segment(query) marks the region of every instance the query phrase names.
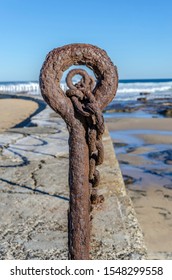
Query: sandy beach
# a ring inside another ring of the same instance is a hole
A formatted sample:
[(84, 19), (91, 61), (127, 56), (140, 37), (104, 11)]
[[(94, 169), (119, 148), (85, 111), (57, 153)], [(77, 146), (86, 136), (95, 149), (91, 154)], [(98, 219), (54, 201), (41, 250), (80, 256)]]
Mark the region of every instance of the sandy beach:
[(172, 157), (171, 153), (172, 149), (172, 118), (151, 118), (153, 119), (130, 118), (116, 119), (112, 118), (110, 119), (105, 119), (112, 136), (115, 149), (124, 178), (127, 190), (133, 202), (136, 211), (137, 217), (143, 231), (145, 240), (148, 250), (148, 255), (149, 259), (172, 259), (172, 241), (171, 237), (172, 223)]
[(18, 99), (13, 98), (8, 99), (7, 98), (3, 99), (0, 99), (0, 132), (4, 131), (18, 124), (23, 121), (27, 118), (38, 109), (38, 105), (36, 102), (28, 100)]
[(120, 118), (122, 119), (114, 118), (108, 118), (110, 119), (106, 119), (106, 121), (108, 125), (109, 130), (117, 131), (126, 130), (150, 130), (154, 131), (155, 130), (159, 130), (172, 131), (172, 118), (148, 118), (150, 119), (142, 118)]

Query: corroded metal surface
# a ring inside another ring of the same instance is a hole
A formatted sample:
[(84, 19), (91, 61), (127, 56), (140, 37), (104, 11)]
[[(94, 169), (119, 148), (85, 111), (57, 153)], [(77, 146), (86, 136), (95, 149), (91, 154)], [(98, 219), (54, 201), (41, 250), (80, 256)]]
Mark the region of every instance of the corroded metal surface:
[[(101, 111), (114, 98), (117, 88), (118, 80), (116, 68), (111, 61), (106, 52), (94, 46), (86, 44), (73, 44), (55, 49), (49, 53), (42, 67), (40, 77), (40, 86), (43, 97), (53, 110), (59, 113), (66, 123), (69, 131), (69, 185), (70, 189), (69, 224), (69, 259), (89, 259), (90, 220), (90, 196), (92, 203), (103, 201), (103, 196), (97, 199), (96, 190), (100, 176), (95, 167), (103, 162), (103, 152), (102, 137), (104, 130), (104, 123)], [(60, 84), (63, 72), (73, 65), (85, 65), (94, 71), (96, 82), (84, 69), (75, 69), (70, 71), (67, 76), (66, 81), (69, 89), (65, 92), (61, 89)], [(78, 83), (73, 84), (72, 78), (79, 74), (82, 78)]]

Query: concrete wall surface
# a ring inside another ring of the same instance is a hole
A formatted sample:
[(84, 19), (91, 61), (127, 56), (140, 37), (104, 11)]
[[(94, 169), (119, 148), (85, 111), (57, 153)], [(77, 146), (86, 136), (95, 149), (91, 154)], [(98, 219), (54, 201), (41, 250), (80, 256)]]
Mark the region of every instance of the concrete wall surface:
[[(67, 259), (68, 255), (67, 240), (68, 236), (67, 219), (67, 213), (69, 201), (68, 178), (68, 132), (62, 119), (49, 108), (47, 108), (32, 118), (31, 126), (20, 128), (14, 128), (0, 134), (0, 208), (0, 259)], [(91, 247), (90, 254), (92, 259), (142, 259), (146, 258), (146, 249), (144, 243), (142, 232), (138, 223), (132, 203), (126, 192), (123, 180), (108, 131), (106, 131), (103, 139), (105, 150), (105, 161), (99, 168), (101, 176), (101, 182), (97, 192), (104, 195), (104, 202), (93, 206), (92, 214)]]

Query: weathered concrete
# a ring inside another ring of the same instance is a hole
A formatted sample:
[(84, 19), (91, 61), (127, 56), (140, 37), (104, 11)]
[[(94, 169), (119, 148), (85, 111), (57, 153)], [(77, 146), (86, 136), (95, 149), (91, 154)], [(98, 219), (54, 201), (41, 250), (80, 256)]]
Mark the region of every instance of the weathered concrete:
[[(0, 259), (67, 259), (68, 250), (67, 241), (67, 213), (69, 197), (68, 186), (68, 134), (63, 120), (53, 113), (51, 109), (47, 108), (43, 111), (31, 119), (33, 124), (38, 126), (13, 129), (0, 135), (1, 154), (0, 163)], [(142, 233), (138, 224), (132, 204), (130, 199), (126, 193), (121, 173), (119, 167), (108, 132), (104, 135), (105, 157), (105, 163), (100, 167), (101, 183), (99, 187), (99, 193), (104, 195), (105, 201), (99, 205), (95, 206), (92, 212), (91, 253), (92, 259), (140, 259), (145, 258), (146, 254)]]
[(143, 239), (142, 233), (137, 221), (132, 203), (126, 192), (124, 183), (119, 166), (108, 131), (107, 130), (104, 136), (105, 157), (105, 161), (103, 165), (99, 167), (99, 169), (101, 176), (101, 181), (98, 193), (103, 195), (105, 199), (103, 203), (95, 207), (92, 213), (93, 218), (92, 223), (92, 259), (144, 259), (146, 256), (146, 250)]

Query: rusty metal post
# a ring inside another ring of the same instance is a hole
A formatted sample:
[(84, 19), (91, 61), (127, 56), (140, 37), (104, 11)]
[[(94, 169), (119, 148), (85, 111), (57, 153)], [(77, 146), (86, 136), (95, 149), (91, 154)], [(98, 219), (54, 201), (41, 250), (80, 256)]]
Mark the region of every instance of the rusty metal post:
[(69, 141), (69, 175), (70, 197), (70, 202), (68, 216), (68, 225), (69, 230), (68, 235), (69, 259), (89, 259), (89, 244), (90, 232), (89, 213), (90, 209), (89, 180), (88, 182), (89, 174), (89, 159), (88, 148), (85, 137), (83, 137), (85, 133), (85, 129), (79, 121), (76, 126), (71, 128), (70, 132)]
[[(70, 199), (68, 218), (68, 235), (69, 259), (81, 259), (79, 260), (89, 259), (90, 221), (90, 201), (95, 202), (96, 194), (96, 188), (99, 182), (99, 173), (95, 167), (103, 162), (103, 152), (102, 137), (104, 130), (104, 123), (102, 115), (102, 109), (106, 107), (109, 102), (114, 98), (117, 89), (118, 81), (117, 70), (106, 53), (98, 47), (86, 44), (71, 44), (52, 50), (48, 55), (42, 67), (40, 75), (40, 87), (43, 98), (55, 112), (59, 113), (66, 123), (69, 131), (69, 177)], [(68, 89), (65, 93), (61, 88), (60, 83), (63, 72), (73, 65), (85, 65), (94, 71), (96, 79), (96, 84), (92, 77), (83, 69), (75, 69), (70, 71), (67, 76), (66, 81)], [(82, 78), (78, 83), (73, 84), (72, 78), (79, 74)]]

